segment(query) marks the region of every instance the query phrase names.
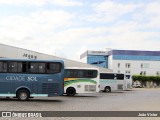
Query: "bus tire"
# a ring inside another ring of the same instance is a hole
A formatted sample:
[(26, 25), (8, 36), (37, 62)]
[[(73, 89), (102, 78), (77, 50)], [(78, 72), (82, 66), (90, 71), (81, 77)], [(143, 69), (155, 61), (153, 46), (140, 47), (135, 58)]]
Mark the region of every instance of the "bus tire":
[(108, 86), (106, 86), (104, 90), (104, 91), (108, 93), (111, 92), (111, 88)]
[(24, 101), (28, 100), (30, 95), (29, 96), (29, 91), (24, 89), (22, 89), (17, 92), (17, 96), (18, 100), (23, 101)]
[(67, 96), (74, 96), (76, 93), (76, 91), (74, 87), (71, 87), (67, 88), (66, 92)]

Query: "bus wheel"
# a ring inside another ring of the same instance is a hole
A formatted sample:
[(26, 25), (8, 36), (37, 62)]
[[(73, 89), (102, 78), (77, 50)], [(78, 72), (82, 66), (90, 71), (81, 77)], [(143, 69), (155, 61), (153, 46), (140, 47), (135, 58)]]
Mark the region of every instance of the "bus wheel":
[(25, 101), (29, 99), (29, 92), (26, 90), (19, 90), (17, 93), (17, 98), (21, 101)]
[(108, 86), (106, 86), (104, 91), (108, 93), (111, 92), (111, 88)]
[(76, 92), (75, 88), (71, 87), (70, 87), (68, 88), (67, 88), (66, 92), (67, 96), (73, 96), (77, 93)]

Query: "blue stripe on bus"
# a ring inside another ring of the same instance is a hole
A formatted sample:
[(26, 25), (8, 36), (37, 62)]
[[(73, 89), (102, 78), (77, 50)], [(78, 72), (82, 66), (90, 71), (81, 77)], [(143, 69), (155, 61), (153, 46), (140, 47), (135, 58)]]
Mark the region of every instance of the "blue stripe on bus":
[(17, 95), (15, 94), (0, 94), (0, 96), (4, 96), (4, 97), (8, 96), (13, 97)]
[(29, 96), (36, 97), (48, 97), (48, 94), (32, 94)]
[[(29, 96), (34, 97), (48, 97), (48, 94), (32, 94)], [(16, 96), (16, 94), (0, 94), (1, 97), (7, 97), (5, 96), (12, 97)]]

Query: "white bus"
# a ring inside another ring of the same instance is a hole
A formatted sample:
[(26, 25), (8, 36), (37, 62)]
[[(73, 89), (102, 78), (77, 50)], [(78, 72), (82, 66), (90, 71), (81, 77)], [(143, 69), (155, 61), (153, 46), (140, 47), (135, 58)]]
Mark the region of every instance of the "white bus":
[(124, 88), (125, 84), (125, 78), (124, 74), (114, 73), (100, 73), (100, 91), (107, 92), (116, 91), (121, 90), (119, 91), (125, 90), (125, 86)]
[(84, 93), (90, 93), (99, 92), (99, 73), (97, 68), (75, 68), (71, 67), (69, 68), (65, 68), (65, 72), (64, 85), (64, 93), (68, 95), (69, 96), (74, 96), (75, 94)]
[(132, 81), (133, 83), (132, 79), (132, 75), (128, 74), (125, 74), (125, 90), (131, 90), (132, 88)]

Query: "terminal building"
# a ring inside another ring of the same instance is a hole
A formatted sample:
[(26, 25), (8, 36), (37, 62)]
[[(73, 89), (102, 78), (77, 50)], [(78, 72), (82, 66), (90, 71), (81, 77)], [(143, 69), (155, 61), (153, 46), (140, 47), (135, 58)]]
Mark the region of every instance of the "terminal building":
[(86, 63), (97, 66), (109, 69), (112, 69), (114, 73), (121, 73), (141, 75), (147, 75), (160, 76), (160, 51), (148, 51), (130, 50), (116, 50), (108, 49), (105, 51), (89, 51), (89, 50), (83, 53), (80, 57), (81, 60)]
[(2, 44), (0, 44), (0, 57), (2, 58), (6, 58), (21, 59), (32, 59), (47, 60), (63, 60), (65, 64), (65, 67), (76, 67), (91, 68), (97, 68), (101, 71), (99, 72), (112, 72), (112, 70), (106, 68), (98, 67), (100, 66), (95, 66), (88, 64), (80, 62), (67, 59), (51, 55), (49, 55), (37, 52), (24, 49), (16, 47), (6, 45)]

